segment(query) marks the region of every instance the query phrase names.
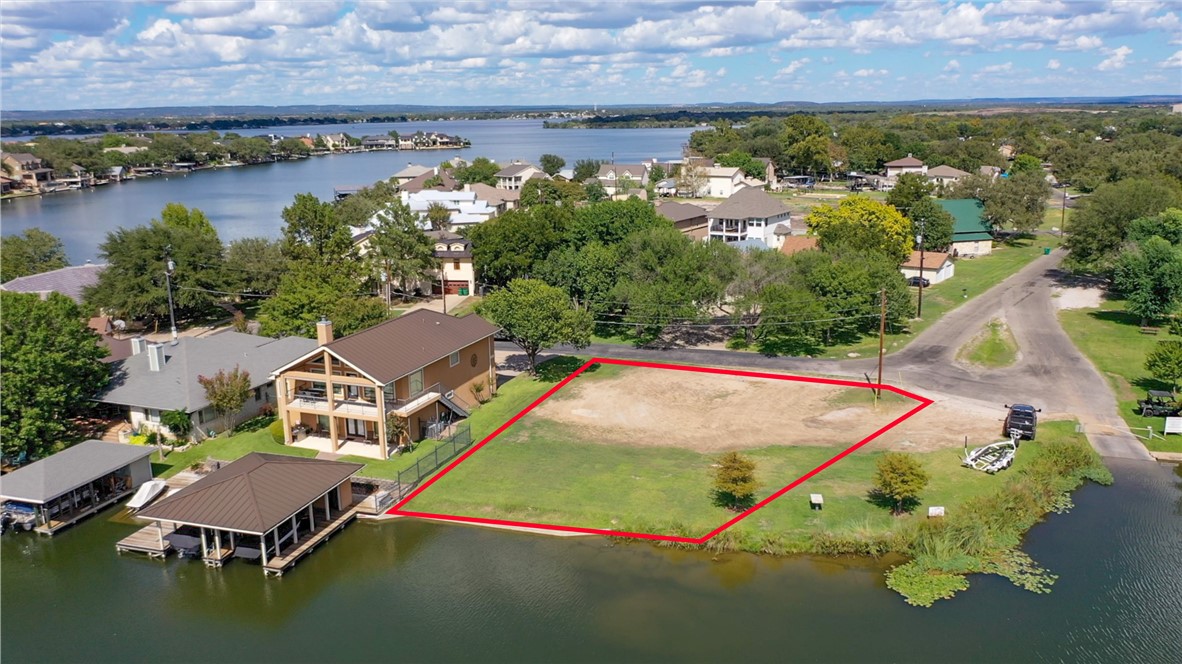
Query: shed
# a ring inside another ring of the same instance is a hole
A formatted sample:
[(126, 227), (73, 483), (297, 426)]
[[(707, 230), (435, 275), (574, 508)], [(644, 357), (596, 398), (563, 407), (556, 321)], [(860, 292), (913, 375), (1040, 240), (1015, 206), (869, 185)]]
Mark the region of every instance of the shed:
[(0, 500), (35, 511), (38, 532), (50, 535), (122, 499), (152, 477), (149, 457), (157, 448), (93, 440), (88, 440), (0, 477)]
[[(923, 276), (932, 286), (953, 277), (955, 266), (948, 253), (930, 251), (922, 252), (914, 250), (908, 260), (900, 265), (900, 270), (906, 279)], [(921, 258), (922, 260), (922, 275), (921, 272)]]

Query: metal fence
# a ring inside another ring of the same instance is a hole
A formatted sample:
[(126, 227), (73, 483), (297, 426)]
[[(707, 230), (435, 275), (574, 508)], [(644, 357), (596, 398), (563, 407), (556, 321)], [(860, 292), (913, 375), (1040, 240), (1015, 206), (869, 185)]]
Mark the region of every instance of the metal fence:
[(414, 465), (398, 473), (398, 485), (397, 494), (400, 500), (411, 492), (423, 478), (429, 475), (471, 446), (473, 442), (470, 427), (467, 422), (456, 425), (455, 431), (448, 437), (438, 442), (432, 450), (418, 459)]

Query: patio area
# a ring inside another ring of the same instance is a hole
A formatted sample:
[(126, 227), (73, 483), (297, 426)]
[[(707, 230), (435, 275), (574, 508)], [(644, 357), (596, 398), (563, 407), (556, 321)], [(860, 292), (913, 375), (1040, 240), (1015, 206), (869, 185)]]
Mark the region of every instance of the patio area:
[(379, 460), (383, 460), (381, 453), (381, 446), (376, 442), (366, 442), (358, 440), (348, 440), (341, 443), (334, 453), (331, 440), (327, 436), (309, 435), (302, 439), (292, 443), (292, 446), (329, 454), (344, 455), (349, 455)]

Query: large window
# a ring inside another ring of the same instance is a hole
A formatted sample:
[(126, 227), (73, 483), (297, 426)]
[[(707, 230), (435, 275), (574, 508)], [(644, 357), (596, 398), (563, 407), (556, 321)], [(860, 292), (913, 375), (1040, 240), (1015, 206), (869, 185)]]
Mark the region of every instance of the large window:
[(408, 385), (409, 395), (412, 396), (416, 395), (422, 391), (424, 387), (423, 380), (423, 372), (421, 369), (408, 376)]
[(449, 367), (454, 367), (458, 365), (460, 361), (460, 351), (455, 351), (449, 355)]
[(160, 410), (148, 408), (147, 413), (147, 417), (149, 422), (154, 423), (160, 423)]

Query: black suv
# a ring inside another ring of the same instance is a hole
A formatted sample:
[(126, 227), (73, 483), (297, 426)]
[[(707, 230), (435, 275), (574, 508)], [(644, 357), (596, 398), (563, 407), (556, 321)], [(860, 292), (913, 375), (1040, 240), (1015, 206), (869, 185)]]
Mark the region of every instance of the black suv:
[(930, 281), (926, 278), (922, 278), (917, 276), (913, 276), (907, 279), (908, 285), (912, 287), (918, 287), (922, 285), (922, 287), (926, 288), (930, 286)]
[(1037, 425), (1037, 413), (1042, 411), (1026, 404), (1007, 405), (1008, 411), (1003, 428), (1002, 435), (1011, 437), (1016, 433), (1018, 439), (1034, 439)]

